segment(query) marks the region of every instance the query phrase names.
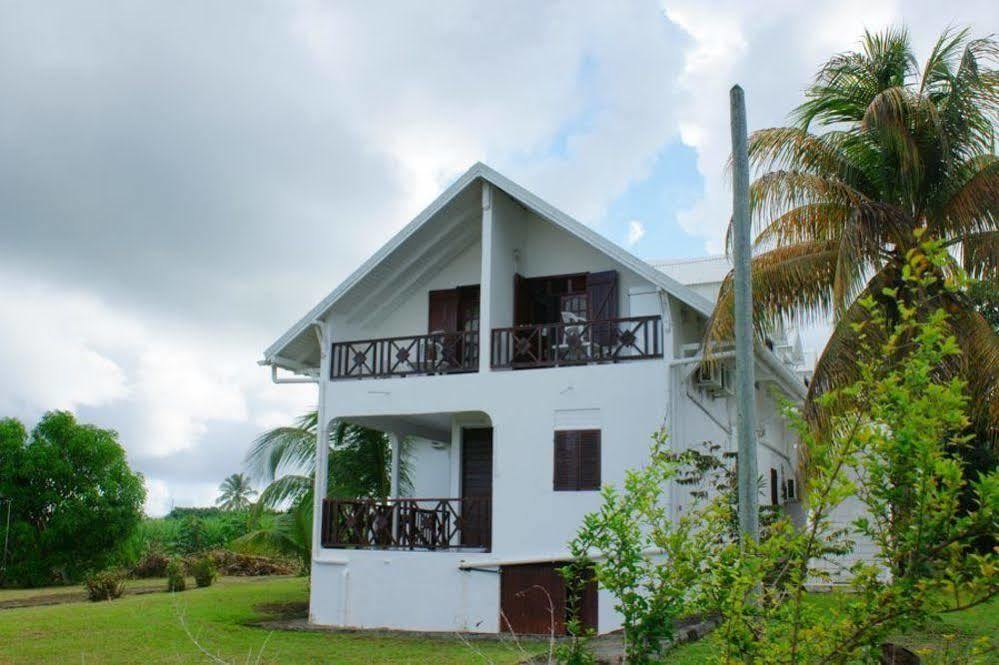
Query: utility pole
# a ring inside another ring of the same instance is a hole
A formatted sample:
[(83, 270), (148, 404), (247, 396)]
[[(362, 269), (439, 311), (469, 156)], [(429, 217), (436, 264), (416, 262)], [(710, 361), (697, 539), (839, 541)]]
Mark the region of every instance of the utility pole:
[(751, 257), (751, 237), (749, 199), (749, 167), (747, 141), (747, 125), (744, 92), (738, 84), (730, 90), (731, 129), (733, 162), (733, 207), (734, 303), (736, 362), (737, 435), (738, 439), (738, 512), (740, 529), (744, 542), (747, 538), (758, 542), (759, 536), (754, 354), (754, 334), (752, 318)]

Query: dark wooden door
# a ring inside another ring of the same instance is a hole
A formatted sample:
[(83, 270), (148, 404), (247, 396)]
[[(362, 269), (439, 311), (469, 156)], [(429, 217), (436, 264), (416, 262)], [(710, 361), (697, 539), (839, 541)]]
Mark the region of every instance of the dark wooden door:
[(491, 428), (471, 428), (462, 430), (461, 479), (462, 516), (461, 545), (468, 547), (481, 547), (487, 550), (491, 548), (492, 484), (492, 467), (493, 449)]
[(500, 622), (502, 631), (528, 635), (566, 634), (566, 623), (569, 618), (570, 604), (577, 604), (580, 620), (583, 625), (597, 630), (597, 584), (592, 580), (585, 584), (581, 597), (570, 603), (567, 597), (565, 580), (559, 569), (563, 564), (551, 562), (501, 566), (501, 584), (500, 595), (501, 611)]

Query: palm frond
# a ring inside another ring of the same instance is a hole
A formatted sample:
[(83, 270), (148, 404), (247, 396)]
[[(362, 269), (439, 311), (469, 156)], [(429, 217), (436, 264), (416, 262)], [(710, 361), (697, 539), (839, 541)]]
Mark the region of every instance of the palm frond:
[(940, 195), (939, 212), (930, 222), (930, 230), (943, 237), (959, 237), (963, 235), (999, 229), (999, 159), (995, 154), (974, 156), (956, 168), (954, 173)]
[[(781, 323), (791, 320), (806, 321), (823, 319), (830, 311), (832, 287), (838, 255), (837, 241), (812, 241), (776, 249), (752, 258), (752, 286), (754, 321), (757, 334), (763, 337)], [(715, 308), (709, 320), (705, 337), (709, 351), (734, 338), (734, 291), (732, 287), (732, 273), (723, 282)]]
[(963, 269), (974, 279), (999, 281), (999, 231), (989, 231), (965, 236), (962, 241)]
[(978, 432), (986, 432), (989, 440), (995, 445), (999, 442), (999, 336), (983, 316), (965, 301), (963, 295), (947, 293), (944, 297), (944, 307), (950, 318), (951, 328), (963, 353), (955, 358), (953, 373), (962, 375), (967, 383), (969, 394), (973, 396), (969, 406), (972, 419)]
[(256, 503), (260, 510), (271, 509), (280, 509), (299, 502), (313, 491), (313, 477), (304, 475), (289, 474), (280, 477), (271, 482), (261, 493)]
[(908, 33), (903, 29), (893, 28), (878, 34), (865, 32), (861, 44), (862, 52), (847, 52), (832, 57), (819, 71), (812, 86), (806, 92), (806, 101), (792, 112), (792, 118), (798, 126), (807, 129), (815, 121), (828, 125), (857, 122), (862, 119), (870, 101), (877, 93), (887, 88), (903, 85), (917, 66), (911, 50)]
[(855, 135), (842, 132), (831, 132), (821, 135), (812, 134), (798, 127), (775, 127), (755, 131), (749, 138), (748, 150), (750, 161), (754, 168), (761, 171), (779, 169), (826, 175), (835, 175), (841, 180), (861, 189), (868, 184), (861, 165), (854, 160), (855, 152), (852, 148), (856, 140)]
[(275, 428), (260, 435), (253, 443), (246, 457), (246, 464), (251, 473), (260, 480), (269, 481), (283, 472), (295, 472), (315, 468), (317, 413), (314, 411), (298, 418), (294, 425)]

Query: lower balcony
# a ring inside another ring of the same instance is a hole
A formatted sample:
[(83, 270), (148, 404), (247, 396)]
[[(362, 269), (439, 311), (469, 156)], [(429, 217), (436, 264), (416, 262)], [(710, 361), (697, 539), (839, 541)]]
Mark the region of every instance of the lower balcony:
[(491, 367), (496, 368), (518, 369), (621, 362), (662, 357), (661, 316), (648, 316), (591, 320), (567, 317), (567, 322), (530, 324), (492, 330), (491, 347)]
[(487, 552), (491, 549), (491, 502), (490, 498), (467, 497), (461, 498), (331, 499), (323, 501), (321, 541), (324, 548), (352, 548), (435, 551), (442, 550), (457, 550)]

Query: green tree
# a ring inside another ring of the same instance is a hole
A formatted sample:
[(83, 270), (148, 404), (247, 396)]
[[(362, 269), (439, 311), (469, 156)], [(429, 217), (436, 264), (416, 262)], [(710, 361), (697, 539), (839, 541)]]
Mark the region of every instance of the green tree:
[(227, 511), (244, 510), (251, 506), (253, 498), (258, 494), (251, 486), (249, 478), (244, 473), (235, 473), (225, 479), (219, 488), (220, 495), (216, 501), (216, 505)]
[(8, 533), (4, 533), (6, 522), (0, 523), (0, 542), (9, 537), (6, 569), (0, 572), (0, 581), (32, 586), (80, 580), (86, 571), (103, 568), (114, 560), (121, 545), (127, 541), (141, 521), (145, 491), (142, 476), (130, 469), (116, 432), (80, 423), (69, 412), (53, 411), (46, 414), (29, 435), (23, 425), (15, 419), (0, 420), (0, 495), (10, 502), (11, 520)]
[[(869, 315), (862, 302), (870, 298), (890, 306), (883, 289), (901, 287), (907, 253), (919, 244), (913, 231), (925, 229), (927, 239), (938, 239), (961, 257), (939, 266), (942, 273), (951, 275), (960, 262), (971, 277), (994, 282), (999, 278), (999, 159), (995, 154), (995, 122), (999, 108), (999, 47), (992, 37), (972, 39), (967, 30), (943, 32), (922, 67), (917, 64), (905, 29), (864, 35), (859, 51), (835, 55), (821, 68), (804, 101), (792, 114), (793, 126), (764, 129), (751, 134), (749, 152), (757, 176), (751, 187), (751, 206), (756, 232), (752, 290), (759, 335), (790, 319), (825, 320), (832, 314), (836, 325), (816, 367), (809, 390), (808, 415), (813, 422), (825, 422), (817, 397), (856, 378), (857, 323)], [(967, 292), (942, 292), (943, 306), (951, 320), (962, 354), (941, 359), (941, 376), (964, 376), (972, 399), (972, 417), (981, 442), (999, 437), (999, 337), (966, 296)], [(723, 285), (705, 340), (709, 347), (732, 338), (734, 294), (730, 275)]]

